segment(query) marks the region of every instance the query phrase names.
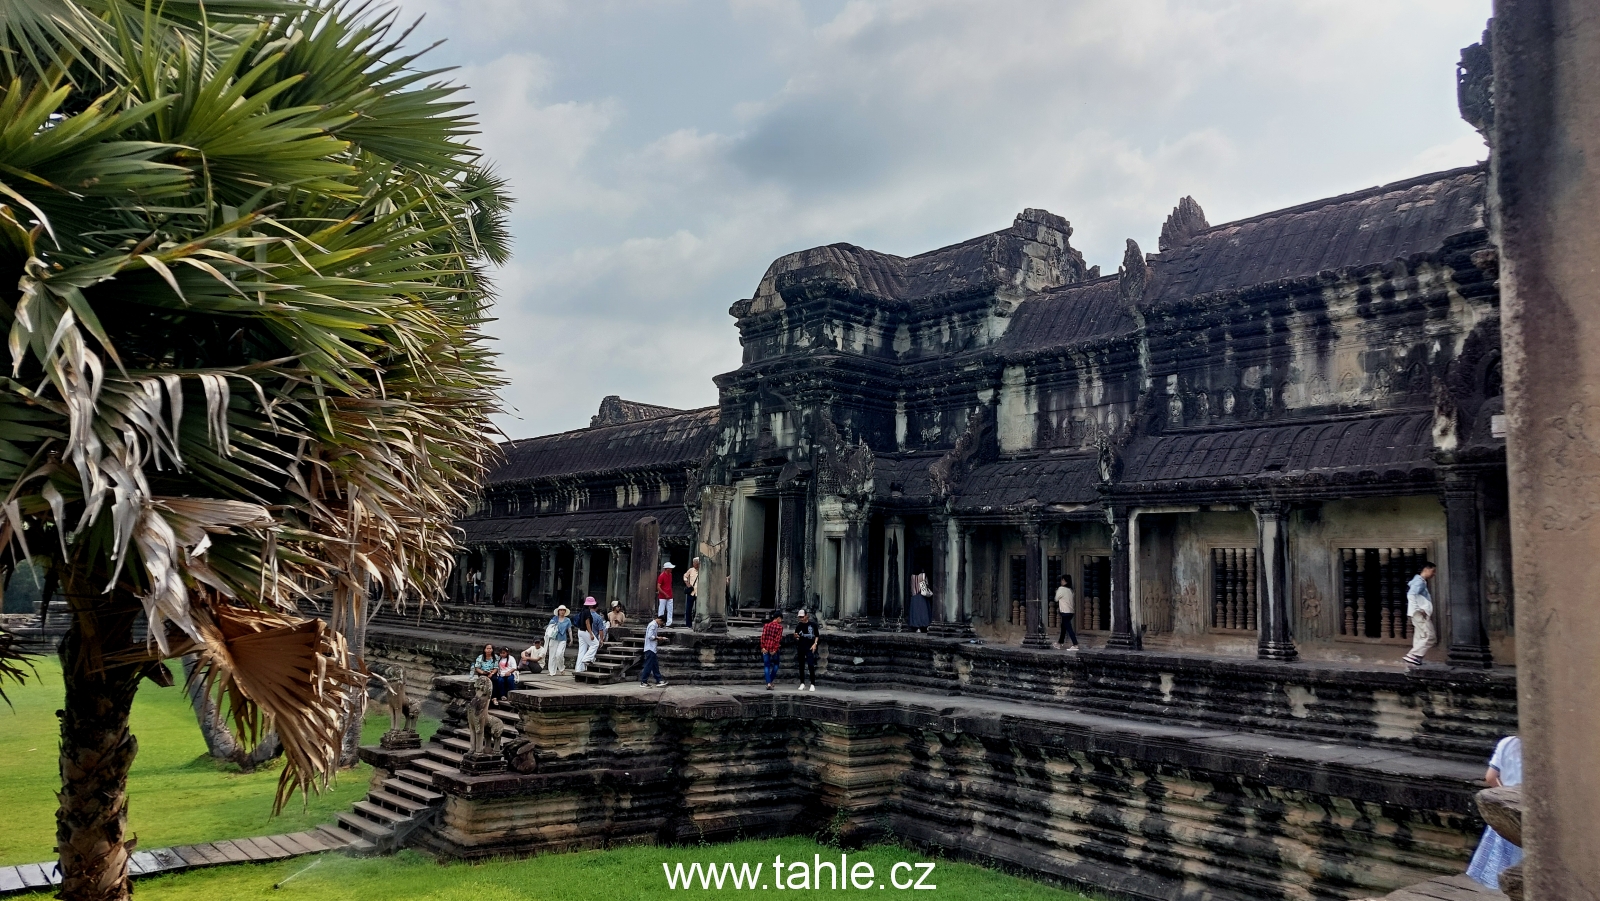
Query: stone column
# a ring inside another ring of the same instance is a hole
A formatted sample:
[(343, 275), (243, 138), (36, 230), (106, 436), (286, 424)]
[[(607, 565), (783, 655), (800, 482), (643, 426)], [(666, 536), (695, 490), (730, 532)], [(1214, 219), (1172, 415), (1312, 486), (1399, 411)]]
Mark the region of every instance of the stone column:
[(479, 600), (480, 604), (493, 606), (497, 604), (499, 600), (496, 596), (495, 588), (496, 570), (494, 549), (485, 547), (480, 553), (483, 561), (482, 576), (482, 594)]
[(903, 628), (906, 579), (905, 570), (905, 532), (903, 519), (895, 514), (885, 518), (883, 586), (883, 604), (881, 628), (891, 631), (899, 631)]
[(803, 595), (804, 539), (805, 510), (804, 503), (806, 490), (804, 482), (791, 481), (781, 487), (777, 506), (779, 515), (776, 570), (776, 605), (778, 610), (792, 610), (805, 605), (806, 601)]
[(540, 582), (540, 591), (541, 605), (547, 610), (554, 607), (554, 588), (556, 552), (552, 545), (541, 544), (539, 548), (541, 557)]
[(1111, 561), (1111, 633), (1106, 647), (1127, 650), (1138, 650), (1142, 645), (1132, 623), (1130, 583), (1132, 572), (1130, 553), (1130, 509), (1123, 505), (1115, 505), (1107, 508), (1107, 519), (1111, 529), (1112, 550)]
[(624, 605), (630, 617), (636, 620), (642, 620), (654, 616), (657, 611), (656, 600), (656, 578), (660, 562), (659, 523), (654, 516), (644, 516), (634, 522), (630, 553), (630, 566), (631, 590)]
[(958, 547), (954, 623), (970, 633), (971, 630), (972, 602), (971, 531), (971, 527), (963, 523), (956, 523)]
[(468, 595), (469, 588), (468, 581), (470, 574), (468, 569), (469, 555), (465, 552), (455, 555), (455, 568), (452, 575), (449, 601), (453, 603), (464, 603)]
[(947, 622), (950, 618), (950, 603), (953, 587), (949, 572), (949, 536), (951, 532), (948, 515), (938, 513), (930, 515), (931, 530), (934, 536), (931, 547), (931, 565), (927, 574), (934, 596), (929, 599), (930, 609), (930, 625)]
[(1448, 660), (1452, 665), (1487, 668), (1493, 665), (1485, 623), (1484, 599), (1482, 589), (1481, 531), (1478, 500), (1479, 482), (1477, 473), (1469, 471), (1446, 472), (1442, 500), (1445, 508), (1447, 529), (1447, 600), (1449, 620)]
[(1493, 120), (1489, 211), (1499, 250), (1516, 616), (1519, 733), (1523, 744), (1524, 896), (1537, 900), (1592, 898), (1600, 885), (1600, 854), (1596, 854), (1596, 811), (1600, 811), (1600, 779), (1596, 776), (1595, 749), (1600, 747), (1600, 665), (1600, 605), (1594, 598), (1600, 575), (1600, 351), (1600, 284), (1593, 261), (1600, 236), (1595, 200), (1600, 189), (1600, 27), (1592, 0), (1496, 0), (1493, 28)]
[(1046, 649), (1051, 646), (1045, 628), (1045, 620), (1041, 597), (1042, 559), (1041, 525), (1038, 521), (1031, 519), (1022, 524), (1021, 530), (1024, 538), (1025, 579), (1026, 583), (1024, 593), (1025, 633), (1022, 645), (1029, 648)]
[(523, 603), (523, 590), (525, 574), (525, 551), (521, 548), (515, 548), (510, 551), (511, 574), (507, 584), (510, 596), (510, 605), (520, 607)]
[(587, 596), (592, 556), (592, 549), (584, 545), (576, 550), (574, 558), (572, 592), (572, 602), (571, 606), (575, 609), (583, 604), (583, 599)]
[(734, 491), (730, 486), (712, 485), (701, 488), (701, 514), (696, 546), (701, 562), (701, 572), (697, 588), (696, 620), (691, 626), (695, 631), (721, 633), (727, 632), (726, 615), (728, 577), (730, 570), (731, 514)]
[(863, 511), (852, 509), (852, 505), (846, 504), (846, 527), (841, 545), (840, 618), (850, 628), (862, 628), (865, 624), (865, 601), (867, 592), (869, 564), (868, 555), (867, 517)]
[(1288, 593), (1287, 504), (1265, 500), (1254, 505), (1258, 529), (1258, 658), (1292, 662), (1298, 655), (1290, 632)]

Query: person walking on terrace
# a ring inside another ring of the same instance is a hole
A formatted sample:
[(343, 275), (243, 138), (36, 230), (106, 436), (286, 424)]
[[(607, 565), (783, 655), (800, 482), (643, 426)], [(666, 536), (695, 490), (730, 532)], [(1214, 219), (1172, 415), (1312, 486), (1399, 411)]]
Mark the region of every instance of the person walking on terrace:
[(593, 596), (584, 598), (583, 605), (573, 617), (573, 625), (577, 633), (579, 651), (574, 672), (581, 673), (587, 671), (589, 665), (597, 656), (599, 647), (597, 602)]
[(693, 557), (682, 578), (686, 593), (685, 614), (684, 624), (686, 628), (693, 628), (697, 596), (697, 587), (700, 574), (699, 565), (700, 561), (698, 557)]
[(1057, 605), (1060, 630), (1056, 648), (1061, 648), (1070, 636), (1071, 644), (1067, 649), (1074, 651), (1079, 650), (1078, 639), (1074, 628), (1075, 606), (1075, 598), (1070, 575), (1063, 575), (1053, 597)]
[(662, 568), (657, 580), (657, 593), (658, 615), (664, 619), (665, 627), (672, 628), (673, 620), (673, 591), (672, 570), (676, 567), (669, 561), (662, 564)]
[(568, 616), (569, 608), (564, 605), (559, 605), (546, 631), (546, 646), (549, 654), (546, 667), (546, 672), (553, 675), (558, 675), (565, 672), (565, 653), (571, 631), (572, 622)]
[(908, 603), (907, 626), (917, 632), (925, 633), (931, 621), (931, 608), (933, 596), (931, 585), (925, 572), (918, 572), (912, 576), (911, 593)]
[(767, 690), (772, 690), (779, 671), (781, 645), (783, 637), (783, 626), (781, 615), (777, 610), (769, 611), (761, 633), (759, 643), (763, 661), (764, 672)]
[(1434, 608), (1429, 583), (1436, 572), (1436, 565), (1430, 561), (1425, 561), (1418, 572), (1410, 581), (1407, 587), (1407, 613), (1413, 624), (1414, 633), (1412, 650), (1402, 659), (1410, 666), (1423, 666), (1425, 654), (1437, 643), (1437, 634), (1433, 621)]
[[(1486, 825), (1479, 845), (1472, 857), (1466, 872), (1473, 880), (1489, 888), (1498, 890), (1500, 873), (1522, 861), (1523, 850)], [(1501, 740), (1492, 755), (1484, 779), (1489, 787), (1518, 786), (1521, 782), (1521, 742), (1518, 736), (1512, 735)]]
[(640, 677), (640, 687), (645, 687), (649, 679), (654, 676), (657, 687), (665, 687), (667, 684), (663, 678), (659, 664), (658, 653), (659, 633), (665, 618), (659, 614), (646, 625), (644, 645), (644, 662)]
[(814, 692), (820, 642), (820, 624), (809, 617), (805, 608), (798, 611), (798, 617), (794, 632), (797, 643), (797, 666), (800, 672), (800, 682), (797, 690)]

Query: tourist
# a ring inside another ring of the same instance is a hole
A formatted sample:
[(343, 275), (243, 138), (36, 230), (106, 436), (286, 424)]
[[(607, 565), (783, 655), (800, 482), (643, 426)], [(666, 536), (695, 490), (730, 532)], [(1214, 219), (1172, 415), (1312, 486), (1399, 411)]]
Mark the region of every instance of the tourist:
[(481, 602), (482, 581), (482, 575), (481, 571), (474, 569), (469, 576), (469, 602), (473, 604), (477, 604)]
[(1075, 606), (1075, 598), (1070, 575), (1063, 575), (1055, 592), (1054, 599), (1057, 606), (1060, 629), (1056, 646), (1060, 649), (1070, 636), (1071, 644), (1066, 650), (1079, 651), (1078, 639), (1074, 628)]
[(1426, 653), (1436, 644), (1437, 634), (1432, 619), (1434, 611), (1429, 583), (1436, 571), (1436, 565), (1430, 561), (1425, 561), (1417, 574), (1413, 576), (1407, 587), (1407, 613), (1413, 623), (1414, 633), (1412, 650), (1403, 658), (1406, 664), (1416, 667), (1423, 665)]
[(576, 630), (579, 648), (575, 672), (580, 673), (587, 671), (588, 666), (596, 658), (598, 651), (598, 631), (597, 626), (598, 614), (594, 609), (598, 604), (593, 596), (584, 598), (583, 607), (573, 616), (573, 626)]
[(693, 557), (682, 578), (686, 593), (685, 614), (684, 624), (688, 628), (693, 628), (697, 596), (697, 587), (700, 574), (698, 557)]
[(926, 572), (919, 572), (912, 576), (912, 590), (908, 605), (907, 625), (915, 631), (925, 633), (931, 621), (931, 606), (933, 594)]
[(815, 678), (819, 654), (820, 636), (820, 624), (811, 619), (805, 609), (800, 609), (797, 615), (797, 621), (794, 633), (797, 641), (797, 663), (800, 673), (800, 681), (797, 691), (815, 691)]
[[(1486, 826), (1479, 845), (1472, 857), (1466, 873), (1470, 878), (1491, 889), (1499, 889), (1499, 876), (1506, 869), (1519, 863), (1523, 857), (1522, 850), (1491, 828)], [(1497, 744), (1484, 778), (1489, 787), (1516, 786), (1521, 783), (1521, 745), (1519, 736), (1512, 735), (1503, 739)]]
[(513, 657), (509, 645), (499, 649), (496, 665), (496, 670), (492, 677), (493, 689), (491, 704), (497, 705), (501, 704), (509, 692), (517, 688), (516, 674), (519, 668), (518, 661)]
[(472, 663), (469, 669), (469, 675), (481, 677), (493, 677), (497, 671), (498, 665), (494, 646), (490, 644), (484, 644), (482, 652)]
[(649, 679), (654, 676), (657, 687), (665, 687), (667, 684), (661, 674), (658, 657), (658, 647), (659, 631), (664, 621), (664, 617), (659, 614), (646, 625), (644, 646), (644, 663), (641, 671), (640, 682), (641, 687), (645, 687)]
[(568, 616), (569, 608), (563, 604), (556, 608), (555, 614), (546, 630), (548, 657), (546, 668), (547, 674), (558, 675), (565, 672), (565, 654), (571, 630), (571, 621)]
[(773, 690), (779, 669), (779, 656), (783, 634), (783, 625), (780, 612), (774, 610), (768, 612), (766, 621), (761, 632), (759, 644), (762, 655), (767, 690)]
[(627, 619), (626, 614), (619, 601), (612, 601), (611, 606), (606, 618), (610, 627), (619, 627), (625, 625)]
[(523, 666), (529, 673), (538, 674), (543, 671), (546, 654), (544, 638), (535, 638), (533, 644), (521, 652), (520, 658)]
[(664, 619), (665, 626), (669, 628), (673, 625), (673, 593), (672, 570), (676, 567), (669, 561), (662, 564), (662, 568), (657, 580), (657, 590), (658, 616)]

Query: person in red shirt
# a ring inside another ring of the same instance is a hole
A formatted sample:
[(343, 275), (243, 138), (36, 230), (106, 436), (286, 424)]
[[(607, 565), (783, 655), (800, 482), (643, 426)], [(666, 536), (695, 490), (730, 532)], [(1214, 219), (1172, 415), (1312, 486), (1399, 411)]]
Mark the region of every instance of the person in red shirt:
[(662, 564), (662, 568), (657, 580), (658, 616), (662, 617), (666, 626), (671, 627), (673, 623), (673, 589), (672, 572), (674, 565), (670, 561)]
[(783, 624), (780, 613), (775, 610), (770, 612), (761, 632), (760, 640), (767, 690), (772, 690), (779, 671), (780, 651), (783, 638)]

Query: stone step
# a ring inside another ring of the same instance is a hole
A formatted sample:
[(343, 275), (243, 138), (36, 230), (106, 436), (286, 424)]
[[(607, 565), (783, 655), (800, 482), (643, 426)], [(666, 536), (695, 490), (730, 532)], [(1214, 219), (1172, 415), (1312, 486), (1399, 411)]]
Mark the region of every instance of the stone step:
[(358, 838), (367, 841), (375, 848), (394, 832), (391, 826), (381, 824), (356, 814), (341, 812), (336, 815), (337, 825)]
[(431, 745), (426, 749), (427, 757), (416, 762), (425, 766), (430, 761), (444, 764), (453, 768), (459, 768), (463, 758), (463, 754), (439, 745)]
[[(384, 780), (381, 784), (386, 792), (414, 801), (421, 806), (428, 806), (443, 800), (443, 795), (403, 777), (405, 772), (416, 772), (414, 771), (403, 771), (395, 776)], [(419, 779), (425, 779), (431, 786), (431, 776), (423, 773), (415, 773)]]
[(316, 837), (331, 845), (335, 848), (341, 848), (353, 851), (358, 853), (375, 850), (375, 845), (358, 834), (337, 824), (320, 825), (314, 832)]
[(418, 768), (434, 774), (444, 773), (449, 774), (455, 774), (459, 773), (459, 765), (453, 765), (430, 759), (424, 759), (415, 762), (414, 766)]
[(352, 806), (352, 811), (357, 815), (380, 825), (391, 827), (396, 824), (408, 820), (410, 816), (366, 800), (358, 800)]
[(427, 809), (430, 805), (402, 795), (382, 790), (369, 791), (368, 802), (393, 810), (405, 816), (410, 817), (423, 810)]
[(432, 771), (415, 768), (413, 765), (397, 772), (394, 778), (410, 786), (414, 786), (416, 790), (431, 793), (434, 786)]

